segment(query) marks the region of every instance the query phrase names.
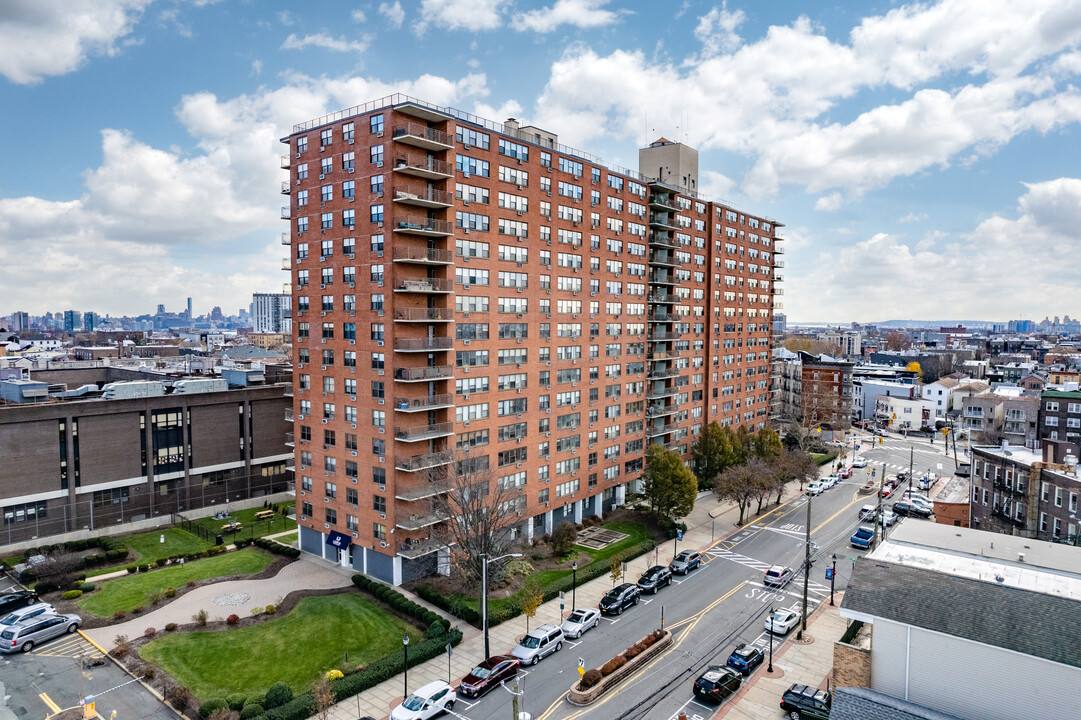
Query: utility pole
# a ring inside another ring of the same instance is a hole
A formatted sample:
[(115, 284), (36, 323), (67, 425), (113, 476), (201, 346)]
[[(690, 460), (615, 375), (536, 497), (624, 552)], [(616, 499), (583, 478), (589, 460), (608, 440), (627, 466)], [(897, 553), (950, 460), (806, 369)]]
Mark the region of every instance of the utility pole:
[[(885, 472), (884, 466), (883, 471), (880, 481), (880, 487), (878, 495), (878, 500), (876, 514), (873, 520), (873, 532), (871, 548), (872, 552), (878, 543), (880, 526), (882, 524), (880, 521), (882, 510), (882, 496), (884, 488)], [(872, 468), (872, 480), (876, 471)]]
[(914, 459), (914, 445), (910, 442), (910, 460), (908, 474), (908, 479), (910, 487), (914, 486), (913, 485)]
[(811, 531), (811, 496), (807, 495), (806, 527), (804, 577), (802, 604), (801, 628), (797, 634), (797, 641), (801, 641), (806, 630), (807, 623), (808, 588), (811, 563), (810, 557), (811, 543), (810, 535)]

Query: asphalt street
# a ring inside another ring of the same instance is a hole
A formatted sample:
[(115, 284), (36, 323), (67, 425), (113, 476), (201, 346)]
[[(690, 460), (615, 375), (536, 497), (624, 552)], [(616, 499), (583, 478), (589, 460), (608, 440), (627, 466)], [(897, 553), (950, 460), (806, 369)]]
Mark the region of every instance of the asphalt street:
[[(683, 711), (691, 720), (709, 718), (717, 709), (693, 699), (692, 683), (709, 664), (723, 664), (734, 647), (741, 642), (756, 644), (768, 654), (770, 637), (762, 628), (771, 608), (802, 608), (808, 497), (800, 497), (747, 522), (743, 528), (703, 553), (703, 566), (653, 596), (643, 595), (640, 604), (617, 617), (602, 619), (600, 627), (585, 634), (581, 639), (565, 642), (562, 650), (519, 673), (524, 694), (522, 707), (539, 720), (674, 720)], [(875, 502), (874, 495), (860, 495), (857, 490), (875, 471), (876, 481), (884, 470), (888, 476), (909, 468), (910, 450), (916, 479), (929, 470), (940, 477), (952, 475), (954, 459), (945, 457), (942, 443), (887, 437), (883, 443), (863, 441), (858, 453), (869, 461), (867, 469), (856, 469), (851, 479), (810, 500), (810, 521), (813, 563), (808, 579), (808, 614), (830, 597), (830, 584), (824, 574), (837, 554), (836, 590), (843, 590), (855, 558), (864, 552), (850, 547), (849, 538), (860, 523), (856, 513), (863, 504)], [(665, 627), (673, 631), (675, 644), (600, 700), (583, 709), (567, 703), (564, 695), (576, 679), (579, 658), (587, 668), (597, 667), (661, 625), (662, 610)], [(462, 720), (502, 720), (510, 714), (510, 695), (499, 687), (478, 701), (459, 700), (452, 715)], [(796, 578), (781, 590), (764, 587), (762, 582), (766, 569), (776, 563), (796, 570)], [(773, 650), (796, 638), (795, 628), (786, 636), (773, 638)], [(507, 651), (511, 648), (493, 648), (493, 652)], [(915, 518), (900, 522), (927, 522)]]

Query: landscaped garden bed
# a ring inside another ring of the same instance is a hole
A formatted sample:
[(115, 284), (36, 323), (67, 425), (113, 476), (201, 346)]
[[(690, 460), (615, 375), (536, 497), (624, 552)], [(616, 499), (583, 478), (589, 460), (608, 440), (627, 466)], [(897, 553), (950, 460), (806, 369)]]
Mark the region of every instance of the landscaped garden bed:
[(670, 631), (658, 629), (633, 645), (624, 652), (608, 661), (600, 668), (586, 671), (580, 680), (574, 683), (567, 694), (568, 701), (575, 705), (582, 706), (592, 703), (621, 682), (672, 644), (673, 637)]

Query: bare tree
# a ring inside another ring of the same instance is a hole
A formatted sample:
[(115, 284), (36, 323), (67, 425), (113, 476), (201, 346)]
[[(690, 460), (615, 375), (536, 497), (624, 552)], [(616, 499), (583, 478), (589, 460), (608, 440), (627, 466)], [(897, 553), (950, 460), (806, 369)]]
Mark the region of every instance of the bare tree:
[(757, 480), (758, 476), (764, 473), (761, 460), (757, 458), (751, 458), (747, 463), (730, 467), (721, 472), (714, 483), (714, 491), (719, 501), (731, 500), (736, 503), (740, 513), (737, 525), (742, 525), (747, 506), (751, 500), (757, 496), (759, 491)]
[[(433, 529), (432, 537), (449, 550), (451, 562), (469, 582), (479, 583), (484, 556), (493, 557), (503, 554), (513, 545), (512, 528), (521, 520), (520, 515), (527, 503), (521, 486), (498, 481), (491, 470), (488, 455), (473, 456), (458, 454), (452, 464), (447, 467), (443, 482), (447, 490), (433, 498), (433, 511), (444, 520)], [(502, 576), (502, 565), (490, 564), (488, 570), (495, 580)]]
[(336, 701), (334, 692), (329, 681), (324, 677), (312, 685), (312, 700), (311, 709), (313, 716), (321, 720), (328, 720), (330, 713), (334, 706)]

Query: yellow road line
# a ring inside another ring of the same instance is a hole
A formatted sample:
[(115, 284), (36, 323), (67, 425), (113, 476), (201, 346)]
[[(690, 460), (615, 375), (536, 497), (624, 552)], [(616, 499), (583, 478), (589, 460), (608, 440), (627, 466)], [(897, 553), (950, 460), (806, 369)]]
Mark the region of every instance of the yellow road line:
[(102, 656), (107, 655), (107, 651), (101, 646), (80, 630), (78, 633), (81, 636), (102, 654)]
[[(693, 620), (668, 649), (659, 655), (633, 675), (627, 678), (618, 686), (608, 691), (607, 697), (560, 719), (561, 720), (574, 720), (584, 714), (604, 704), (620, 691), (639, 678), (657, 663), (679, 647), (682, 642), (687, 638), (697, 624), (708, 612), (743, 588), (748, 582), (743, 581), (723, 596), (714, 601), (710, 605), (686, 619), (677, 624), (681, 624)], [(565, 692), (540, 715), (537, 720), (546, 720), (550, 715), (562, 702), (567, 693)], [(671, 630), (674, 625), (670, 625), (667, 629)]]
[(817, 533), (817, 532), (843, 512), (862, 500), (858, 492), (853, 492), (853, 500), (848, 504), (840, 509), (835, 513), (812, 530), (811, 534)]
[(40, 693), (39, 697), (49, 708), (52, 712), (57, 713), (61, 711), (61, 708), (45, 693)]

